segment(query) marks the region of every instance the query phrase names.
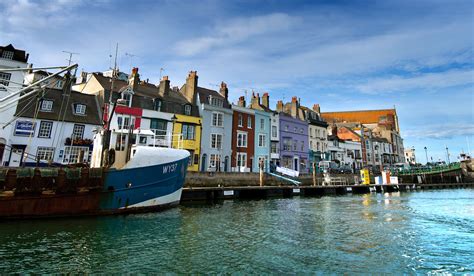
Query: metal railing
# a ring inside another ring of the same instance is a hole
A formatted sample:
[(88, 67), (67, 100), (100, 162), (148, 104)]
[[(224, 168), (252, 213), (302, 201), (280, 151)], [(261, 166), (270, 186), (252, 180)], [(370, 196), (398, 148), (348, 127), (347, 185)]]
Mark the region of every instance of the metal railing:
[(409, 175), (430, 174), (442, 173), (446, 172), (461, 169), (460, 164), (461, 163), (455, 162), (457, 163), (452, 163), (448, 165), (436, 166), (432, 166), (416, 167), (404, 170), (399, 171), (397, 175)]

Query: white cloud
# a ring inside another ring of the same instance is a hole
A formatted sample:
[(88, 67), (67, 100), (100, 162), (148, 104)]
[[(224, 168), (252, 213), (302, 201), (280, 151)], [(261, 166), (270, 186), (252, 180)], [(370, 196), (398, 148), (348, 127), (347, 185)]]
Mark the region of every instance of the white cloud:
[[(450, 70), (445, 72), (430, 73), (422, 74), (417, 76), (411, 77), (394, 76), (386, 78), (382, 78), (368, 79), (365, 84), (357, 85), (356, 89), (361, 92), (369, 94), (375, 94), (395, 92), (404, 91), (425, 90), (442, 89), (456, 86), (469, 85), (474, 83), (474, 70)], [(471, 87), (472, 93), (474, 93), (474, 88)]]
[(270, 33), (279, 32), (287, 30), (297, 23), (299, 19), (283, 13), (274, 13), (266, 15), (244, 18), (238, 18), (231, 20), (228, 22), (217, 22), (212, 31), (211, 35), (181, 41), (176, 44), (176, 51), (179, 55), (190, 56), (201, 53), (204, 53), (211, 49), (218, 47), (223, 47), (225, 48), (232, 47), (234, 44), (258, 35), (264, 35)]
[(454, 123), (452, 124), (439, 124), (420, 127), (416, 129), (411, 129), (405, 130), (402, 134), (404, 138), (417, 139), (447, 139), (455, 137), (474, 136), (474, 124), (470, 123)]

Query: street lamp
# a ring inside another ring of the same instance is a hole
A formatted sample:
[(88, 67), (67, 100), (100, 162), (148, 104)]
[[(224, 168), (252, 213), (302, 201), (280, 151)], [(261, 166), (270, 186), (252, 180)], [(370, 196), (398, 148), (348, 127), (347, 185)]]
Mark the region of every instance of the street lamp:
[(448, 164), (450, 164), (449, 153), (448, 147), (446, 145), (447, 159)]
[(426, 156), (426, 164), (428, 164), (428, 160), (427, 147), (425, 146), (424, 148)]

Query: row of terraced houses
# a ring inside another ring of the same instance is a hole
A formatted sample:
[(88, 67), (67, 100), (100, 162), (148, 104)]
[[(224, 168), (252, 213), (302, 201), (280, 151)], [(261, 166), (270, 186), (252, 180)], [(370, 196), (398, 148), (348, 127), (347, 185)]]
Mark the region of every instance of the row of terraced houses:
[[(261, 160), (267, 170), (278, 166), (306, 173), (326, 162), (338, 168), (354, 172), (363, 167), (381, 168), (404, 161), (404, 150), (395, 109), (334, 112), (321, 112), (318, 103), (308, 107), (301, 105), (301, 99), (295, 96), (289, 102), (277, 101), (275, 106), (270, 106), (270, 93), (252, 93), (249, 103), (243, 95), (233, 104), (229, 99), (229, 88), (225, 82), (220, 83), (219, 91), (199, 86), (197, 71), (190, 71), (184, 84), (179, 87), (172, 87), (167, 76), (162, 77), (159, 83), (155, 84), (141, 78), (138, 68), (134, 68), (130, 74), (114, 71), (89, 73), (83, 72), (77, 79), (60, 77), (50, 80), (46, 89), (39, 95), (21, 99), (6, 110), (0, 110), (2, 128), (0, 132), (0, 159), (4, 166), (43, 165), (50, 163), (65, 164), (89, 161), (92, 153), (94, 129), (108, 123), (111, 130), (120, 133), (114, 142), (117, 154), (123, 151), (130, 135), (136, 145), (183, 148), (191, 152), (188, 171), (257, 172)], [(48, 72), (38, 71), (34, 73), (22, 72), (0, 73), (0, 97), (47, 76)], [(9, 45), (0, 48), (0, 67), (28, 67), (28, 54)], [(116, 106), (114, 116), (107, 123), (112, 107), (109, 103), (119, 100), (121, 104)]]

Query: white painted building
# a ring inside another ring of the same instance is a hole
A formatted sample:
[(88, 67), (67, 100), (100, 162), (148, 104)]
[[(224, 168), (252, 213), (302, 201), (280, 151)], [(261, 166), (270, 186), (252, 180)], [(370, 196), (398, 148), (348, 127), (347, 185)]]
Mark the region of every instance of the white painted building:
[[(90, 161), (93, 143), (94, 131), (101, 123), (101, 116), (96, 96), (72, 92), (64, 98), (62, 90), (52, 89), (46, 89), (43, 99), (37, 99), (34, 94), (19, 101), (15, 115), (17, 117), (12, 124), (12, 131), (10, 135), (10, 148), (5, 149), (4, 166), (16, 167), (21, 166), (47, 165), (48, 163), (67, 164)], [(39, 105), (38, 113), (35, 115), (34, 109), (30, 108), (24, 109), (30, 101)]]
[[(13, 100), (11, 104), (0, 109), (0, 162), (1, 164), (10, 153), (5, 151), (11, 144), (10, 136), (13, 130), (13, 124), (10, 123), (13, 120), (17, 105), (17, 101), (13, 101), (20, 96), (18, 94), (0, 105), (2, 105), (6, 102)], [(5, 68), (9, 69), (18, 68), (26, 68), (29, 55), (22, 50), (15, 49), (11, 44), (0, 48), (0, 68)], [(0, 71), (0, 99), (20, 90), (22, 86), (26, 71), (16, 71), (4, 72)]]

